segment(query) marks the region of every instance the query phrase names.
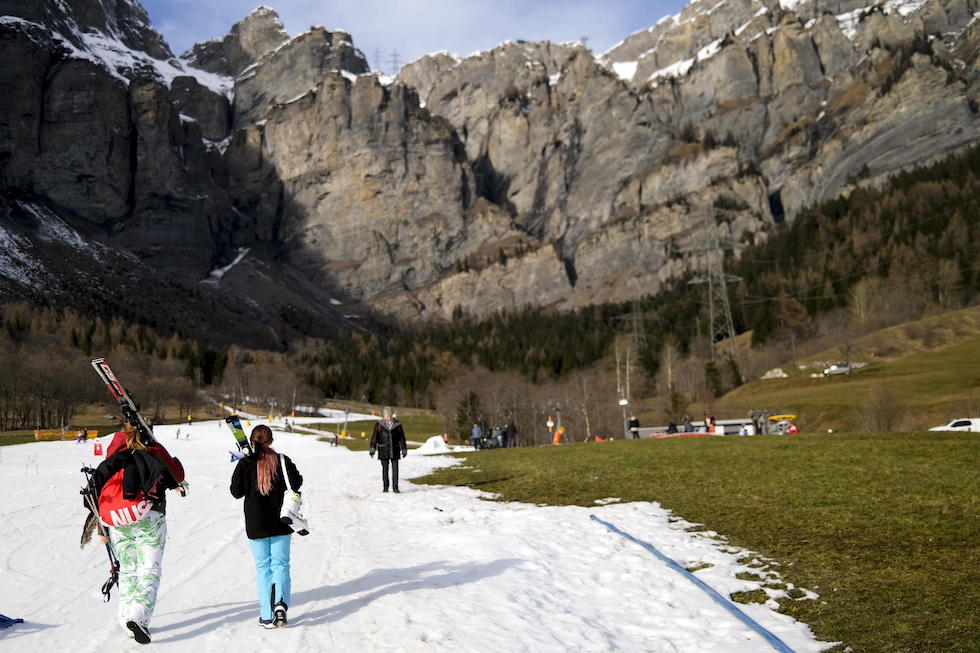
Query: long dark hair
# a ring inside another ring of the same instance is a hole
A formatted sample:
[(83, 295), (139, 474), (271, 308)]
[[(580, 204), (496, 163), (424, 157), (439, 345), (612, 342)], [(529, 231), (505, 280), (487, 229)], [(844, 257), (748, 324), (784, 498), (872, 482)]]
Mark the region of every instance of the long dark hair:
[(260, 494), (264, 496), (268, 495), (272, 488), (272, 482), (278, 475), (278, 454), (270, 447), (273, 441), (272, 430), (267, 425), (258, 425), (252, 431), (250, 438), (256, 460), (257, 486)]

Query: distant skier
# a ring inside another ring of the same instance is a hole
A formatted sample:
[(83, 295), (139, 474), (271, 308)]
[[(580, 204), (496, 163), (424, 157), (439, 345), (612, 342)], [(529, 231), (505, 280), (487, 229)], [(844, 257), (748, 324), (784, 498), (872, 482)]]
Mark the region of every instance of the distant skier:
[[(118, 614), (121, 624), (138, 643), (147, 644), (151, 641), (148, 625), (154, 611), (161, 575), (161, 565), (167, 533), (165, 514), (166, 504), (165, 489), (175, 489), (184, 482), (184, 470), (179, 460), (170, 456), (166, 449), (157, 442), (147, 445), (142, 441), (136, 428), (126, 424), (125, 430), (116, 433), (106, 451), (106, 460), (98, 466), (93, 476), (94, 486), (100, 489), (100, 514), (104, 501), (113, 495), (122, 499), (126, 490), (141, 491), (149, 504), (148, 509), (132, 513), (135, 517), (133, 522), (108, 527), (108, 535), (100, 536), (103, 542), (110, 541), (120, 564), (118, 583), (120, 590)], [(145, 501), (139, 507), (146, 508)]]
[(475, 448), (480, 448), (480, 442), (482, 439), (482, 430), (478, 424), (474, 424), (471, 433), (471, 445)]
[(407, 443), (402, 425), (394, 416), (391, 408), (385, 407), (382, 412), (382, 420), (375, 425), (371, 440), (369, 453), (372, 458), (376, 452), (382, 465), (383, 492), (389, 492), (389, 463), (391, 467), (391, 485), (393, 492), (399, 493), (398, 482), (398, 458), (407, 456)]
[(629, 434), (631, 439), (635, 439), (639, 438), (639, 433), (640, 423), (638, 419), (635, 415), (631, 415), (628, 422), (628, 428)]
[(258, 425), (253, 429), (250, 437), (253, 453), (237, 463), (231, 479), (230, 492), (237, 499), (244, 498), (245, 525), (255, 563), (260, 611), (259, 625), (268, 629), (287, 626), (287, 609), (291, 599), (290, 556), (291, 528), (279, 519), (286, 490), (285, 473), (293, 490), (298, 491), (304, 480), (288, 456), (281, 456), (271, 447), (273, 438), (271, 429), (265, 425)]

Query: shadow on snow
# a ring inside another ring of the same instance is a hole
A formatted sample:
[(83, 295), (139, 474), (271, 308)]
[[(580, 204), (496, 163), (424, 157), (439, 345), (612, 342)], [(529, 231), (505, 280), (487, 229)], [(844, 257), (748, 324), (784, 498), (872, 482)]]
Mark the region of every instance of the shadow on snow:
[[(462, 585), (498, 575), (520, 563), (520, 559), (501, 559), (486, 563), (453, 564), (445, 562), (435, 562), (408, 568), (372, 570), (359, 578), (293, 594), (292, 601), (295, 615), (290, 617), (290, 625), (313, 625), (318, 623), (335, 622), (356, 612), (383, 597), (400, 593)], [(227, 603), (197, 607), (171, 614), (192, 614), (196, 616), (152, 629), (156, 634), (192, 627), (191, 629), (156, 641), (177, 641), (189, 639), (210, 632), (226, 621), (255, 621), (258, 617), (258, 602), (254, 601)], [(339, 603), (317, 608), (308, 612), (300, 612), (304, 606), (346, 598), (353, 597)]]

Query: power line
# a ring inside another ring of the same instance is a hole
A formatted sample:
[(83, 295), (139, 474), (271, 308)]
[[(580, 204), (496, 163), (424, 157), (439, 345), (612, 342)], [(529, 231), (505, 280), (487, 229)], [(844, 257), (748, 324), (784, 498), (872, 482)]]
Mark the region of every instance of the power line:
[(396, 49), (393, 49), (389, 56), (388, 62), (390, 66), (390, 75), (396, 75), (399, 71), (402, 65), (402, 61), (398, 52)]

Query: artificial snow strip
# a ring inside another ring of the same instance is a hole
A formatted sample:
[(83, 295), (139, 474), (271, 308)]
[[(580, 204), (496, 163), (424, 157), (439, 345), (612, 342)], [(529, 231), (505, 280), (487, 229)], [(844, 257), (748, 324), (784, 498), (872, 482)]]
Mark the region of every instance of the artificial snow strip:
[(776, 636), (746, 614), (710, 586), (694, 575), (675, 561), (662, 553), (652, 545), (631, 535), (612, 524), (592, 515), (591, 519), (603, 525), (611, 531), (639, 545), (650, 552), (667, 565), (690, 580), (697, 586), (704, 591), (717, 603), (726, 609), (772, 645), (774, 649), (783, 653), (794, 653), (792, 649)]

